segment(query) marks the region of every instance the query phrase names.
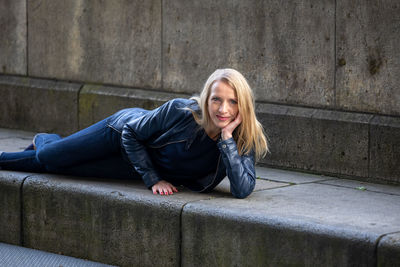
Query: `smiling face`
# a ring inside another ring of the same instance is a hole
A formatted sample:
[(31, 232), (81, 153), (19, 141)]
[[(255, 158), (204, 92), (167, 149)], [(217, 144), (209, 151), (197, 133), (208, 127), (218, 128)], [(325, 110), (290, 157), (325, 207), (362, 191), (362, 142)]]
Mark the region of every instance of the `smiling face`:
[(208, 128), (208, 134), (215, 135), (219, 133), (222, 128), (226, 127), (229, 123), (235, 119), (238, 114), (238, 102), (236, 93), (234, 89), (227, 83), (223, 81), (217, 81), (212, 85), (208, 101), (208, 111), (210, 118), (211, 122)]

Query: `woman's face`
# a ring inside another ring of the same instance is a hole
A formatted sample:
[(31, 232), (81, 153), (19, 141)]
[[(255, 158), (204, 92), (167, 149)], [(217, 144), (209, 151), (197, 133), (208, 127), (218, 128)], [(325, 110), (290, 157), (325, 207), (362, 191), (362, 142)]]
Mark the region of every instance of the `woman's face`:
[(211, 119), (212, 125), (210, 125), (213, 131), (219, 132), (222, 128), (226, 127), (229, 123), (235, 119), (238, 114), (238, 103), (237, 96), (235, 90), (231, 86), (226, 83), (222, 81), (217, 81), (212, 85), (210, 95), (208, 99), (208, 109), (209, 115)]

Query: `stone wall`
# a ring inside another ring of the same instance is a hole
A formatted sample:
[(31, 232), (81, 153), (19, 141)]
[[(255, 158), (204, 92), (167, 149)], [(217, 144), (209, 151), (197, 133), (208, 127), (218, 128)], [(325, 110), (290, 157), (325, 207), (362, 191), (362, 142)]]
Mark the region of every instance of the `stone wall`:
[[(317, 0), (283, 1), (270, 0), (198, 1), (126, 0), (104, 1), (17, 0), (0, 2), (0, 80), (1, 127), (69, 133), (83, 127), (121, 107), (138, 104), (128, 99), (137, 99), (135, 92), (149, 91), (149, 95), (161, 94), (156, 102), (139, 95), (147, 108), (176, 96), (187, 96), (199, 92), (208, 75), (217, 68), (234, 67), (246, 76), (254, 90), (258, 104), (264, 107), (259, 115), (270, 138), (272, 154), (263, 162), (268, 165), (313, 171), (367, 177), (376, 176), (383, 180), (399, 181), (400, 171), (399, 139), (400, 133), (400, 51), (397, 47), (400, 40), (400, 5), (396, 0), (374, 1)], [(53, 89), (48, 83), (54, 83), (55, 95), (33, 85), (37, 78), (46, 88)], [(57, 124), (59, 113), (68, 114), (69, 126)], [(111, 88), (114, 93), (105, 93), (102, 89), (99, 97), (93, 96), (93, 85), (97, 88)], [(390, 174), (390, 179), (376, 172), (376, 168)], [(326, 126), (317, 114), (324, 114)], [(18, 79), (19, 88), (9, 80)], [(282, 115), (279, 110), (291, 110)], [(61, 96), (67, 90), (69, 97)], [(95, 104), (93, 98), (103, 102)], [(109, 95), (115, 95), (107, 101)]]

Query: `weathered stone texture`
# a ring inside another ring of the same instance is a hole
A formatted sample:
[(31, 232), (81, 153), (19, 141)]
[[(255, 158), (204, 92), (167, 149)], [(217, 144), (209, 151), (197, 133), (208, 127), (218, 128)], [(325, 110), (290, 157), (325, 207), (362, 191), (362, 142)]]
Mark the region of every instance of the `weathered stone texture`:
[(153, 194), (144, 186), (142, 181), (134, 182), (128, 182), (81, 178), (76, 179), (51, 175), (32, 176), (24, 185), (23, 205), (24, 240), (25, 246), (56, 253), (61, 252), (66, 255), (97, 261), (120, 266), (153, 266), (158, 262), (165, 266), (179, 266), (180, 256), (180, 220), (181, 210), (184, 204), (190, 201), (210, 198), (210, 196), (196, 193), (178, 194), (164, 198)]
[(34, 76), (47, 77), (68, 80), (75, 80), (142, 87), (159, 88), (161, 83), (161, 2), (156, 0), (142, 1), (137, 0), (95, 1), (73, 1), (45, 0), (43, 1), (28, 1), (29, 41), (29, 74)]
[(371, 121), (370, 132), (370, 171), (369, 176), (376, 179), (384, 180), (390, 182), (400, 183), (400, 118), (392, 117), (377, 116)]
[(78, 124), (78, 95), (80, 84), (33, 79), (24, 77), (4, 76), (0, 76), (0, 127), (15, 128), (34, 131), (48, 131), (63, 134), (71, 133), (77, 130)]
[(150, 110), (156, 108), (171, 99), (180, 97), (187, 99), (188, 95), (172, 93), (150, 91), (137, 89), (133, 89), (93, 85), (85, 85), (80, 92), (79, 105), (79, 125), (80, 129), (88, 126), (109, 116), (120, 109), (127, 108), (138, 107)]
[(0, 73), (15, 74), (26, 75), (27, 65), (26, 60), (27, 56), (26, 51), (27, 44), (26, 35), (27, 31), (26, 24), (26, 0), (21, 0), (9, 1), (0, 1)]
[(12, 172), (2, 170), (4, 171), (0, 171), (0, 231), (0, 242), (2, 242), (17, 245), (22, 245), (21, 242), (21, 188), (23, 180), (30, 174), (24, 173)]
[(377, 254), (378, 257), (377, 266), (382, 267), (389, 267), (398, 266), (400, 262), (400, 232), (396, 233), (395, 233), (384, 236), (380, 241), (378, 245)]
[(312, 184), (304, 184), (255, 192), (245, 200), (222, 198), (195, 202), (185, 205), (182, 215), (182, 266), (376, 266), (375, 244), (381, 235), (398, 230), (400, 226), (398, 218), (400, 196), (390, 196), (380, 193), (366, 192), (349, 188)]
[(368, 123), (372, 115), (357, 114), (333, 111), (294, 107), (282, 106), (267, 104), (257, 104), (258, 116), (266, 131), (269, 138), (271, 151), (262, 162), (274, 166), (286, 167), (327, 173), (331, 173), (364, 177), (368, 177)]
[(400, 86), (398, 77), (400, 76), (400, 51), (398, 47), (400, 42), (400, 4), (397, 0), (381, 1), (370, 0), (366, 1), (350, 1), (342, 0), (337, 2), (337, 13), (336, 17), (337, 29), (336, 41), (337, 45), (337, 73), (336, 77), (337, 83), (337, 106), (342, 109), (396, 115), (400, 115)]
[(207, 78), (216, 68), (231, 67), (240, 70), (251, 83), (258, 101), (269, 101), (317, 106), (330, 106), (334, 105), (334, 1), (330, 0), (318, 1), (313, 0), (301, 1), (276, 1), (272, 0), (232, 1), (191, 1), (182, 0), (178, 1), (163, 1), (163, 67), (164, 89), (192, 93), (200, 91)]

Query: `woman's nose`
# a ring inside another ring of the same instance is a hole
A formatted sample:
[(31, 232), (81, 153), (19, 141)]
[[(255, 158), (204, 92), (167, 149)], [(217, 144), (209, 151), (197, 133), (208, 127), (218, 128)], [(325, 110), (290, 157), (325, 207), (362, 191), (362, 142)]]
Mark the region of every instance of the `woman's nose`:
[(219, 112), (223, 113), (227, 111), (227, 105), (224, 101), (223, 104), (222, 102), (219, 108)]

